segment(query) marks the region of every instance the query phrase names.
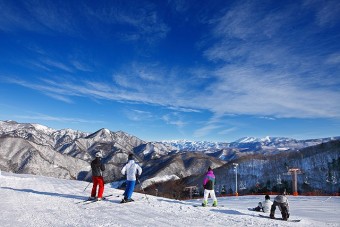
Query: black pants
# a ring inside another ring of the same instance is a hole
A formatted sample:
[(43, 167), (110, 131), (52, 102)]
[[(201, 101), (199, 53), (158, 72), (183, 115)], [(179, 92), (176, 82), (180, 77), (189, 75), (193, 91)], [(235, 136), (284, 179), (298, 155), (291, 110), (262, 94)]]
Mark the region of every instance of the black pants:
[(261, 207), (258, 206), (256, 207), (252, 210), (257, 211), (260, 212), (258, 211), (263, 211)]
[(272, 206), (271, 205), (270, 217), (273, 218), (274, 218), (275, 214), (276, 206), (278, 206), (281, 212), (282, 216), (283, 219), (286, 220), (289, 218), (289, 207), (287, 203), (279, 203), (275, 201), (274, 202)]

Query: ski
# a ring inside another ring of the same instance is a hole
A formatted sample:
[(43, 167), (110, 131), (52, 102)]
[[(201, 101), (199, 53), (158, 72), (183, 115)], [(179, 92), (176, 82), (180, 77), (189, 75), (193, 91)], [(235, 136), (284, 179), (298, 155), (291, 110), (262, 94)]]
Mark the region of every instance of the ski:
[[(76, 204), (78, 204), (87, 202), (92, 201), (91, 199), (85, 199), (87, 200), (82, 200), (75, 203)], [(96, 199), (92, 199), (94, 200)]]
[(273, 219), (268, 216), (267, 216), (260, 214), (259, 213), (259, 217), (270, 219), (274, 220), (278, 220), (290, 222), (299, 222), (302, 220), (298, 219), (292, 219), (284, 220), (281, 218), (275, 218)]
[(134, 202), (136, 201), (132, 199), (129, 201), (124, 201), (123, 203), (123, 199), (120, 203), (120, 204), (124, 204)]
[(114, 194), (110, 194), (102, 197), (105, 199), (106, 199), (106, 198), (114, 196)]
[[(89, 199), (81, 201), (74, 203), (76, 204), (80, 204), (81, 203), (86, 204), (100, 201), (101, 200), (93, 199), (91, 200)], [(110, 194), (108, 195), (104, 196), (103, 195), (102, 200), (104, 200), (110, 197), (114, 196), (114, 194)]]

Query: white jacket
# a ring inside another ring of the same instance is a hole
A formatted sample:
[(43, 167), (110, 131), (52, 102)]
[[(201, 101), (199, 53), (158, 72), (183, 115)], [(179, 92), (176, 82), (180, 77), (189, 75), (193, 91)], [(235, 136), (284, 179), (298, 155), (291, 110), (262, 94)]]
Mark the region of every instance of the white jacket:
[(121, 171), (121, 172), (124, 176), (126, 173), (127, 177), (127, 180), (130, 181), (136, 181), (136, 174), (138, 174), (140, 176), (142, 173), (142, 168), (133, 160), (129, 160), (127, 164), (125, 165)]
[(260, 207), (262, 208), (264, 213), (269, 213), (271, 209), (271, 207), (273, 203), (271, 200), (268, 199), (262, 202)]

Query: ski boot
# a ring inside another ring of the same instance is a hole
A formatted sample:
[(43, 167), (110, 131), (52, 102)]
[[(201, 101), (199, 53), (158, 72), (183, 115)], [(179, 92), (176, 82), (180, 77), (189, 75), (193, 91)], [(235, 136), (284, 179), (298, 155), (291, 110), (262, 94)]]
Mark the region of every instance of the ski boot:
[(214, 201), (212, 206), (215, 207), (217, 207), (217, 200)]

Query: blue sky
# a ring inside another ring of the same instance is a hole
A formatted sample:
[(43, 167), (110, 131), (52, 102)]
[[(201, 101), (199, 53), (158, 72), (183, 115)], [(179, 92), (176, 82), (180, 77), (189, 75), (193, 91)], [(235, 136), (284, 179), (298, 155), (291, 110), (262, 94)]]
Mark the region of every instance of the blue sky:
[(301, 139), (340, 136), (340, 1), (297, 0), (289, 1), (218, 1), (145, 1), (141, 0), (101, 1), (29, 1), (0, 0), (0, 119), (39, 123), (56, 129), (69, 128), (89, 132), (93, 132), (101, 128), (107, 128), (113, 131), (124, 131), (147, 141), (181, 139), (231, 142), (245, 136), (263, 137), (268, 136), (280, 136)]

